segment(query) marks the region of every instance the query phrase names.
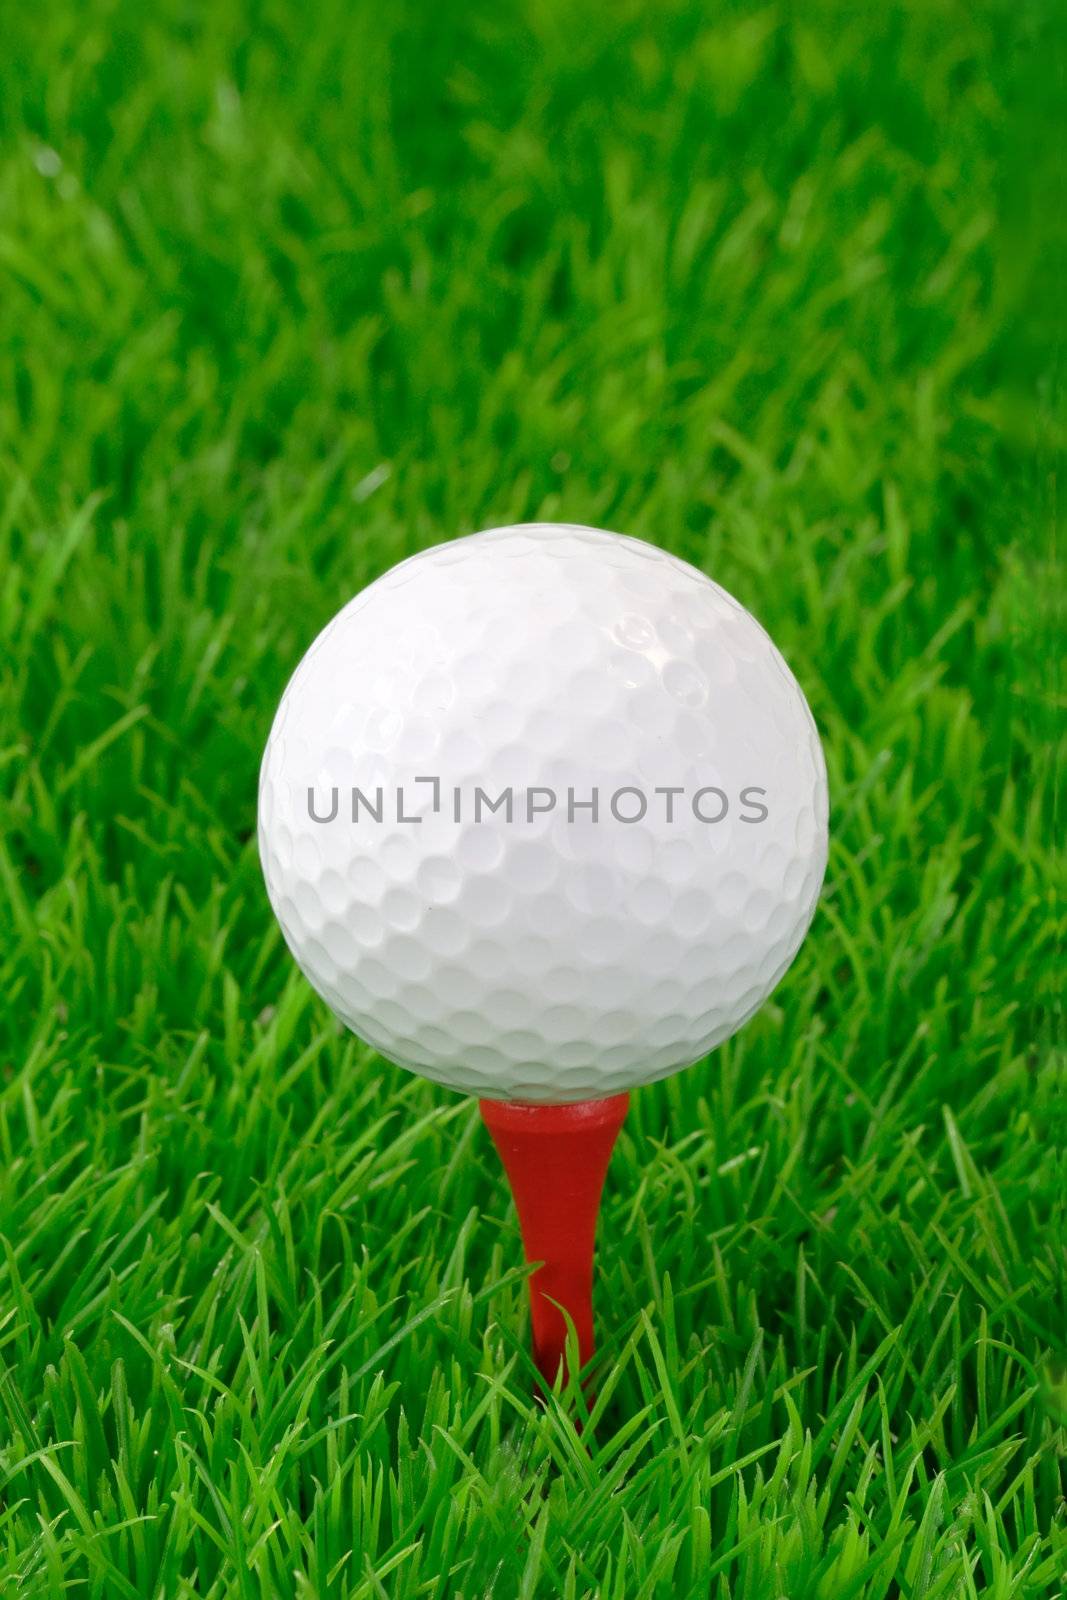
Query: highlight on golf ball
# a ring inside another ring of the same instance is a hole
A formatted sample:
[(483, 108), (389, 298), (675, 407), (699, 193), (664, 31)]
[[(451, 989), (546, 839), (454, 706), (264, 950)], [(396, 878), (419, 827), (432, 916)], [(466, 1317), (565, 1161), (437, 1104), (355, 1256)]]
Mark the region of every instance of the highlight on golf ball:
[(820, 741), (803, 693), (775, 645), (751, 615), (709, 577), (655, 545), (577, 525), (530, 524), (492, 530), (427, 549), (387, 572), (344, 607), (309, 648), (282, 696), (261, 767), (258, 840), (270, 901), (299, 968), (344, 1023), (389, 1059), (434, 1081), (488, 1099), (558, 1105), (616, 1095), (689, 1066), (739, 1029), (777, 985), (802, 943), (820, 892), (827, 852), (827, 786)]

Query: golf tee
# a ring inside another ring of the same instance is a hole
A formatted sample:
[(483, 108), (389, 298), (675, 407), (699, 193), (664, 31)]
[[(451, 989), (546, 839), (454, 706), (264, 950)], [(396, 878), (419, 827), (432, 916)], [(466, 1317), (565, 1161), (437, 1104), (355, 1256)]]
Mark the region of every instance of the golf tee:
[(529, 1281), (533, 1353), (536, 1364), (549, 1385), (555, 1381), (564, 1358), (567, 1324), (561, 1306), (574, 1324), (582, 1367), (590, 1360), (594, 1347), (592, 1292), (596, 1225), (603, 1183), (614, 1144), (628, 1110), (629, 1095), (623, 1094), (609, 1098), (563, 1105), (542, 1105), (480, 1100), (480, 1111), (507, 1173), (516, 1206), (527, 1263), (538, 1264)]

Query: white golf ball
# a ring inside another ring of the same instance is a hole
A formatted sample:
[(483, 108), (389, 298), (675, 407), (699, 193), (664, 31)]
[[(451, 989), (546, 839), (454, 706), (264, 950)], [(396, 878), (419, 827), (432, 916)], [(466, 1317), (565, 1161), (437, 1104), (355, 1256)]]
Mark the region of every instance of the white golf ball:
[(591, 528), (538, 524), (503, 528), (428, 549), (395, 567), (346, 605), (313, 643), (285, 689), (261, 764), (258, 843), (271, 902), (298, 966), (342, 1021), (390, 1060), (452, 1088), (489, 1098), (553, 1103), (604, 1097), (665, 1076), (697, 1060), (740, 1028), (778, 983), (800, 946), (816, 906), (827, 854), (827, 784), (819, 738), (804, 696), (773, 642), (748, 612), (702, 573), (653, 545)]

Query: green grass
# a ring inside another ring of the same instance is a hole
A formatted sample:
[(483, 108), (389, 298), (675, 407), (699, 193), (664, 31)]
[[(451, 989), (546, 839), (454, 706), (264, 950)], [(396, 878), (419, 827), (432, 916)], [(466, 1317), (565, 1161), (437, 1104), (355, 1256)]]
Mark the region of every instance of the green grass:
[[(863, 1600), (1056, 1595), (1067, 1571), (1064, 1236), (1067, 1112), (1057, 1046), (1054, 499), (1048, 485), (1061, 425), (1049, 264), (1032, 223), (1063, 200), (1038, 154), (1054, 138), (1053, 13), (1032, 5), (563, 4), (163, 4), (60, 3), (6, 13), (0, 76), (0, 1595), (15, 1597), (549, 1597)], [(385, 1066), (335, 1025), (289, 961), (263, 895), (253, 836), (257, 763), (278, 694), (305, 644), (350, 593), (414, 548), (482, 526), (535, 517), (598, 523), (653, 538), (712, 572), (768, 625), (808, 691), (828, 748), (834, 835), (824, 904), (791, 975), (743, 1035), (684, 1076), (636, 1095), (604, 1198), (597, 1294), (605, 1371), (591, 1422), (574, 1387), (542, 1411), (532, 1404), (519, 1238), (505, 1187), (473, 1105)]]

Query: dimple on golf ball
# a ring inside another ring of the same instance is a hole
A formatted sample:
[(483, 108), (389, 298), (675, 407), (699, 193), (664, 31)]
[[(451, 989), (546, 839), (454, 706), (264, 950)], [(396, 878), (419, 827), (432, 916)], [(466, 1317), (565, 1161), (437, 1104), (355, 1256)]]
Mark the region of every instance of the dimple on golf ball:
[(827, 850), (827, 777), (817, 731), (801, 690), (772, 641), (749, 613), (704, 574), (655, 546), (616, 534), (575, 526), (536, 524), (497, 529), (425, 550), (389, 571), (345, 606), (311, 645), (284, 692), (261, 763), (258, 842), (270, 900), (297, 964), (341, 1020), (388, 1059), (449, 1087), (492, 1099), (558, 1103), (605, 1097), (670, 1074), (700, 1058), (740, 1028), (779, 982), (802, 942), (819, 896)]

